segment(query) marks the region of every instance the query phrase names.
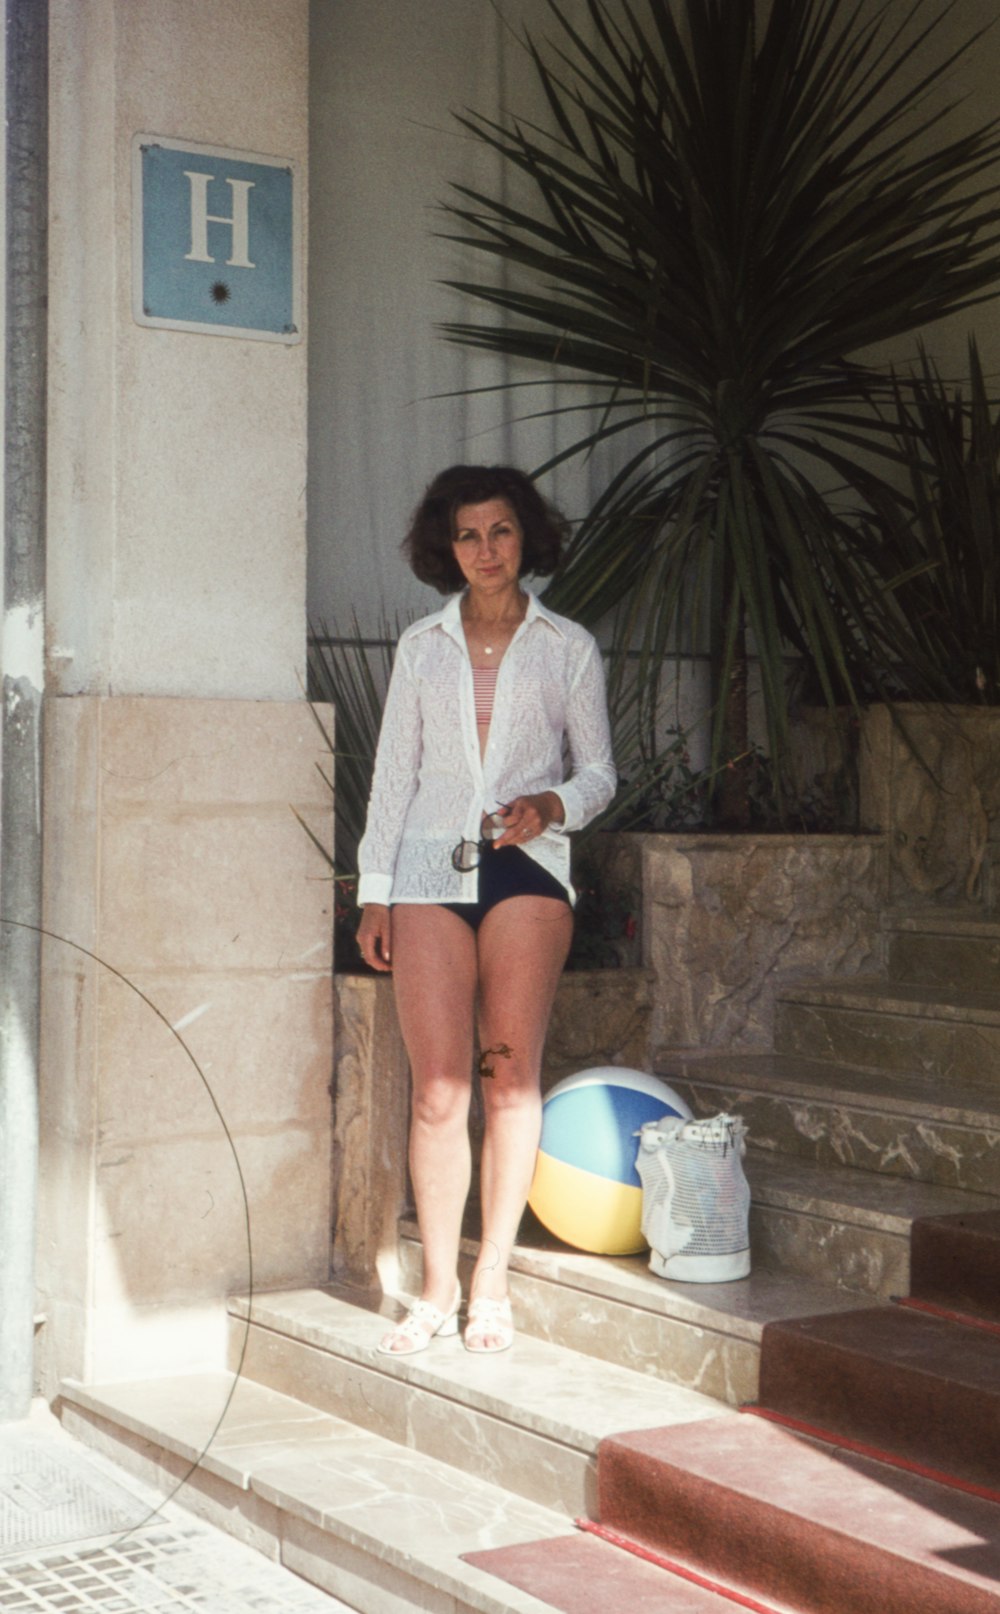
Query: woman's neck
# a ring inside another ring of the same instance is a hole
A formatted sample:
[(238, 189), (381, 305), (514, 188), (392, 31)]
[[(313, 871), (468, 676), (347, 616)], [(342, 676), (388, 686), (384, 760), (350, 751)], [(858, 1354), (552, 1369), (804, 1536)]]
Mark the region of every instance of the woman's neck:
[(477, 590), (468, 589), (462, 601), (462, 614), (464, 622), (496, 625), (521, 622), (527, 608), (527, 596), (517, 585), (501, 594), (484, 594)]

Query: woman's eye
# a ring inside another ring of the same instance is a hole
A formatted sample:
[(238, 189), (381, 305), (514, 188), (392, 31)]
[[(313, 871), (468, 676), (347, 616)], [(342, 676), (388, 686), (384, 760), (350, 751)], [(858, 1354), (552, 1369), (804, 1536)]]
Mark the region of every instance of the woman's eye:
[(475, 541), (474, 535), (470, 533), (460, 533), (457, 537), (455, 541), (460, 544), (464, 543), (467, 544)]

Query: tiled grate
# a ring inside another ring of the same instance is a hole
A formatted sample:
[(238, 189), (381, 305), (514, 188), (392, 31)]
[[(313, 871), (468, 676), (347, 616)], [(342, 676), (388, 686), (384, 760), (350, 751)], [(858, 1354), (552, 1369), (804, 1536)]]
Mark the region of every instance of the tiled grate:
[(329, 1614), (345, 1606), (248, 1548), (195, 1522), (181, 1526), (160, 1522), (110, 1544), (20, 1556), (0, 1562), (0, 1612), (8, 1614), (156, 1614), (287, 1614)]
[(53, 1545), (122, 1532), (144, 1521), (150, 1511), (143, 1501), (113, 1481), (72, 1447), (42, 1440), (32, 1433), (5, 1429), (0, 1430), (0, 1558)]

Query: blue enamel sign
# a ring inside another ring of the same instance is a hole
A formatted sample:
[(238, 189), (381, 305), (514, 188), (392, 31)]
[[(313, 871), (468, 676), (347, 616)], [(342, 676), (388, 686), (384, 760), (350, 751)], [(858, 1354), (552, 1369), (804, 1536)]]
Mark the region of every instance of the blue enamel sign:
[(133, 151), (135, 241), (133, 313), (139, 324), (284, 342), (300, 340), (298, 241), (298, 202), (295, 165), (289, 161), (147, 136), (136, 136)]

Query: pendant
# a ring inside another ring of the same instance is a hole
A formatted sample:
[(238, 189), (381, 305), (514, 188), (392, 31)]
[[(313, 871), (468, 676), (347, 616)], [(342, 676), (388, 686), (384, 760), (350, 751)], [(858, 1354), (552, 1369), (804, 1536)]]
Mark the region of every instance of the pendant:
[(493, 646), (483, 646), (484, 654), (489, 655), (493, 654)]

